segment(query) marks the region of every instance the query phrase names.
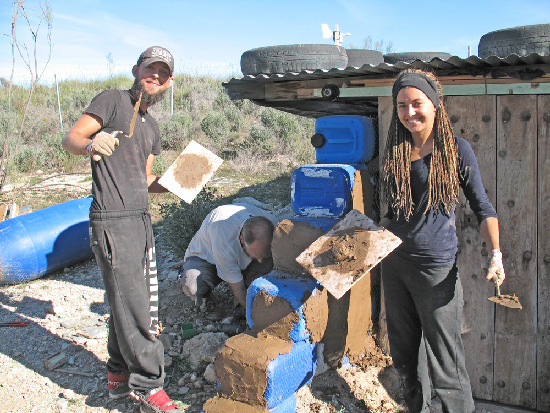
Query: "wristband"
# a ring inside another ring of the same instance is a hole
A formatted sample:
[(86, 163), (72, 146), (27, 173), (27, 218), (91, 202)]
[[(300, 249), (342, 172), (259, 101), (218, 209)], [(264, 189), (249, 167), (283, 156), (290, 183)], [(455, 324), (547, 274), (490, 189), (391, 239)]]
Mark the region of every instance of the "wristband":
[(92, 147), (93, 139), (86, 147), (86, 152), (88, 156), (91, 156), (93, 154)]

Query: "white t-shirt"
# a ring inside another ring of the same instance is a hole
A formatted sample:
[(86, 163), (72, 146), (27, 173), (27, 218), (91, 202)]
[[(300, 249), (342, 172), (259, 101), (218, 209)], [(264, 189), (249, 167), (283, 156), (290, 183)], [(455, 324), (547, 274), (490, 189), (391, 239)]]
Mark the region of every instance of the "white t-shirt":
[(196, 256), (216, 266), (218, 275), (224, 281), (232, 283), (240, 282), (243, 278), (241, 270), (246, 268), (252, 260), (245, 252), (242, 247), (239, 238), (241, 230), (246, 220), (253, 216), (265, 216), (276, 225), (277, 221), (276, 217), (264, 210), (248, 204), (232, 204), (220, 206), (211, 211), (203, 221), (201, 226), (190, 242), (184, 257)]

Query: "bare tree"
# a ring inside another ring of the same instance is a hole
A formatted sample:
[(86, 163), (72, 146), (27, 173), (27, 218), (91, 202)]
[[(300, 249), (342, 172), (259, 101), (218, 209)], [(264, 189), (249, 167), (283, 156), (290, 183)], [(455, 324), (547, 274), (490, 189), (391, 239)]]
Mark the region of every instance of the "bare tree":
[(373, 41), (372, 37), (370, 36), (369, 36), (365, 39), (364, 44), (364, 49), (375, 50), (379, 51), (383, 53), (391, 53), (393, 50), (393, 46), (392, 42), (390, 42), (385, 45), (385, 41), (381, 40)]
[[(12, 54), (12, 67), (8, 89), (8, 123), (6, 127), (6, 134), (0, 164), (0, 190), (1, 190), (7, 178), (9, 169), (9, 162), (14, 159), (21, 140), (25, 122), (32, 98), (33, 93), (45, 70), (51, 57), (52, 45), (51, 39), (52, 23), (52, 17), (51, 8), (48, 0), (40, 3), (38, 13), (34, 13), (30, 14), (24, 6), (25, 0), (12, 0), (13, 13), (12, 16), (10, 39)], [(9, 143), (11, 120), (11, 93), (15, 68), (16, 56), (16, 50), (29, 71), (31, 79), (27, 100), (22, 116), (14, 148), (10, 150)], [(46, 61), (43, 66), (39, 69), (39, 64), (38, 53), (41, 30), (45, 24), (46, 28), (46, 39), (48, 50)], [(30, 37), (30, 41), (19, 40), (17, 35), (18, 23), (21, 18), (28, 27)]]

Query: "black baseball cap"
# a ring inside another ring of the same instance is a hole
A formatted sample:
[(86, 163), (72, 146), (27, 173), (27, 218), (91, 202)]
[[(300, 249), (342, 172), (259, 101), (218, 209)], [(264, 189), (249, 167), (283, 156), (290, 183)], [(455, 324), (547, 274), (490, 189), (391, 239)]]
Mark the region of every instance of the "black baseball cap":
[(143, 63), (147, 65), (156, 62), (163, 62), (167, 64), (170, 70), (170, 75), (172, 75), (174, 70), (174, 60), (172, 54), (166, 49), (162, 47), (158, 46), (152, 46), (145, 50), (139, 57), (136, 65), (139, 66)]

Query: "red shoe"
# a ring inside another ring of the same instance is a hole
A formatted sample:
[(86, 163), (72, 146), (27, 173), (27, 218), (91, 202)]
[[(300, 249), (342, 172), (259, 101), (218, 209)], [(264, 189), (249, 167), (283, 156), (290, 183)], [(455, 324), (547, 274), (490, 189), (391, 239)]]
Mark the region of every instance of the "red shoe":
[(134, 390), (134, 394), (138, 397), (141, 402), (140, 409), (141, 413), (183, 413), (177, 407), (170, 399), (162, 388), (156, 388), (158, 389), (153, 389), (145, 393), (138, 391)]
[(131, 391), (128, 384), (129, 379), (128, 375), (124, 373), (120, 373), (116, 374), (108, 372), (108, 386), (109, 398), (116, 399), (124, 397), (129, 395)]

